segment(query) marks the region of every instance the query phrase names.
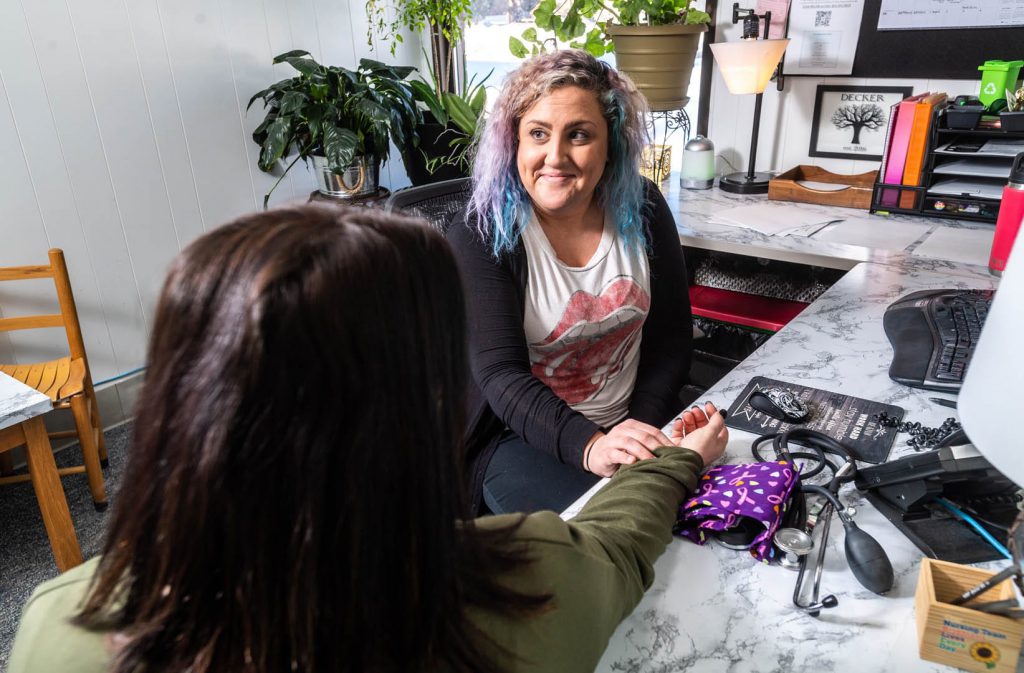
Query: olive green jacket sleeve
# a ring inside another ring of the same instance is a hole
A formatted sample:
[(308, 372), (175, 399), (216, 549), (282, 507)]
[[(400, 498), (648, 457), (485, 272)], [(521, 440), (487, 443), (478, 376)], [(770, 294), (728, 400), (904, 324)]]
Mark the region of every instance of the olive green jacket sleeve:
[[(622, 469), (591, 500), (574, 520), (565, 523), (552, 511), (527, 516), (516, 534), (535, 561), (505, 578), (509, 585), (528, 593), (552, 593), (550, 610), (533, 618), (519, 619), (482, 613), (472, 615), (478, 626), (515, 658), (506, 662), (510, 671), (573, 673), (593, 670), (618, 624), (631, 612), (653, 580), (653, 564), (671, 539), (671, 528), (680, 502), (695, 486), (702, 463), (697, 453), (669, 446), (655, 451), (657, 457)], [(38, 587), (25, 606), (9, 663), (8, 673), (100, 673), (108, 670), (111, 654), (106, 634), (73, 626), (68, 620), (78, 611), (97, 566), (96, 558)], [(505, 526), (514, 521), (514, 515), (479, 519), (479, 527)]]
[[(656, 458), (624, 467), (588, 502), (575, 519), (565, 522), (551, 511), (528, 515), (516, 535), (535, 562), (508, 577), (508, 585), (524, 592), (553, 594), (551, 610), (534, 618), (522, 620), (485, 614), (475, 615), (478, 625), (517, 660), (508, 662), (510, 670), (518, 672), (589, 672), (595, 668), (617, 626), (635, 607), (654, 580), (653, 564), (672, 539), (671, 530), (680, 503), (695, 487), (703, 464), (699, 455), (687, 449), (667, 447), (656, 450)], [(478, 519), (479, 527), (507, 526), (516, 515)]]

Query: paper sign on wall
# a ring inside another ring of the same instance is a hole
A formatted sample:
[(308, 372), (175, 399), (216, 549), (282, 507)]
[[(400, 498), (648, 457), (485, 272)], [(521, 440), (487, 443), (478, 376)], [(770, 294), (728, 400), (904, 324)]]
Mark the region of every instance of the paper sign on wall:
[(791, 42), (786, 52), (784, 64), (784, 74), (809, 75), (848, 75), (852, 73), (864, 7), (864, 0), (792, 0), (789, 15), (789, 25), (788, 36)]
[(953, 29), (1020, 26), (1024, 24), (1024, 3), (1016, 0), (915, 0), (882, 0), (877, 29), (881, 31), (892, 30), (925, 29)]
[[(762, 15), (766, 12), (771, 12), (771, 22), (769, 30), (769, 39), (781, 39), (786, 37), (786, 25), (790, 4), (790, 0), (757, 0), (755, 11), (757, 15)], [(763, 28), (760, 34), (763, 35)]]

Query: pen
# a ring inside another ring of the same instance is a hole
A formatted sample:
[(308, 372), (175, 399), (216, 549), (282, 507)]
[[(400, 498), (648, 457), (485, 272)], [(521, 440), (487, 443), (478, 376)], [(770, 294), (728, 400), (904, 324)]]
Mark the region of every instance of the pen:
[(1015, 598), (1006, 599), (971, 605), (971, 609), (981, 612), (997, 614), (1003, 613), (1009, 610), (1015, 610), (1020, 606)]
[(1015, 576), (1021, 571), (1015, 564), (1003, 570), (984, 581), (969, 589), (957, 598), (950, 602), (951, 605), (961, 605), (986, 592), (995, 586), (1007, 579)]
[(930, 397), (929, 400), (934, 403), (943, 406), (954, 409), (956, 409), (957, 405), (956, 401), (944, 398), (934, 397)]

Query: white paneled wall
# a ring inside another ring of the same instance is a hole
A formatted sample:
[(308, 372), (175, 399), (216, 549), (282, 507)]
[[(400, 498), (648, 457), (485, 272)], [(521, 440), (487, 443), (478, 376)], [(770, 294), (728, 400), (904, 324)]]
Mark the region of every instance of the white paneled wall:
[[(756, 169), (783, 171), (801, 164), (814, 164), (839, 174), (855, 174), (877, 169), (880, 162), (810, 157), (809, 152), (812, 119), (817, 84), (857, 85), (912, 86), (915, 93), (927, 91), (944, 91), (952, 97), (961, 94), (977, 94), (978, 80), (946, 80), (826, 78), (805, 77), (785, 77), (783, 92), (777, 91), (775, 82), (771, 82), (763, 97), (759, 139), (756, 158)], [(749, 155), (755, 97), (751, 95), (736, 96), (729, 93), (716, 65), (713, 76), (708, 134), (715, 145), (719, 174), (746, 170)], [(718, 41), (735, 41), (742, 37), (742, 24), (731, 24), (732, 2), (720, 2), (716, 19)], [(955, 32), (950, 30), (951, 38), (955, 38)]]
[[(167, 265), (180, 249), (202, 233), (241, 214), (258, 209), (277, 176), (261, 173), (256, 166), (258, 150), (250, 135), (264, 117), (259, 103), (247, 115), (244, 107), (253, 93), (296, 73), (287, 65), (271, 65), (272, 56), (293, 49), (308, 49), (320, 62), (352, 68), (362, 56), (399, 64), (417, 65), (421, 59), (419, 40), (408, 37), (395, 56), (367, 42), (364, 0), (0, 0), (0, 225), (0, 266), (45, 262), (48, 247), (65, 249), (94, 379), (100, 382), (144, 365), (148, 332)], [(0, 334), (0, 362), (30, 362), (66, 354), (62, 334)], [(48, 284), (33, 280), (27, 296), (18, 285), (0, 288), (0, 315), (10, 316), (54, 308)], [(277, 189), (271, 203), (306, 199), (314, 180), (300, 162)], [(383, 184), (395, 189), (409, 183), (395, 149), (380, 178)]]

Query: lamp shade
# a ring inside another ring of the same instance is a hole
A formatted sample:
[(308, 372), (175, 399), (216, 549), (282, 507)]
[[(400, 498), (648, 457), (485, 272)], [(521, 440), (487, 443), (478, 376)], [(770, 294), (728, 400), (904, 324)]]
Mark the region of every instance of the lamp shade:
[(1024, 456), (1021, 423), (1024, 415), (1024, 347), (1021, 336), (1024, 328), (1024, 238), (1018, 237), (987, 315), (984, 326), (967, 370), (957, 404), (957, 408), (965, 431), (972, 443), (998, 471), (1020, 486), (1024, 486)]
[(786, 39), (773, 39), (765, 40), (746, 39), (734, 42), (712, 43), (710, 47), (721, 71), (728, 89), (733, 94), (752, 94), (763, 93), (790, 40)]

